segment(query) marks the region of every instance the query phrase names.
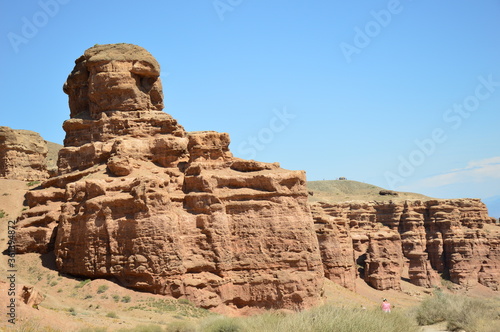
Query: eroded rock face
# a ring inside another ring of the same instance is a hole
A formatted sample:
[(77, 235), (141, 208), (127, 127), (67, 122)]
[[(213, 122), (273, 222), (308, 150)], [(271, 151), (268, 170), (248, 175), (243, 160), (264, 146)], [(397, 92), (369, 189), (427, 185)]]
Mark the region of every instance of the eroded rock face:
[(48, 151), (46, 143), (38, 133), (26, 130), (15, 130), (8, 127), (0, 126), (0, 177), (9, 179), (26, 180), (41, 180), (49, 177), (45, 160)]
[(69, 99), (71, 118), (62, 125), (66, 133), (65, 146), (59, 153), (59, 175), (42, 183), (43, 189), (30, 191), (26, 197), (29, 208), (18, 221), (18, 252), (46, 252), (54, 249), (58, 271), (91, 278), (116, 278), (125, 286), (145, 291), (187, 298), (206, 309), (223, 307), (304, 308), (316, 302), (322, 291), (323, 268), (313, 222), (307, 201), (305, 172), (284, 170), (277, 165), (236, 159), (229, 152), (229, 135), (212, 131), (188, 133), (169, 115), (161, 111), (163, 104), (158, 63), (147, 51), (135, 45), (119, 44), (94, 46), (78, 59), (64, 87)]
[[(338, 203), (334, 204), (320, 203), (314, 204), (312, 208), (326, 275), (329, 278), (349, 288), (354, 286), (346, 281), (354, 275), (359, 275), (375, 288), (382, 290), (389, 289), (401, 289), (400, 280), (406, 273), (411, 282), (419, 286), (428, 287), (439, 285), (439, 274), (462, 286), (468, 287), (480, 283), (498, 291), (500, 277), (499, 232), (489, 232), (483, 228), (493, 221), (487, 214), (486, 206), (477, 199), (452, 199), (454, 200), (405, 201), (397, 203), (391, 202)], [(352, 245), (353, 256), (351, 260), (350, 249)]]

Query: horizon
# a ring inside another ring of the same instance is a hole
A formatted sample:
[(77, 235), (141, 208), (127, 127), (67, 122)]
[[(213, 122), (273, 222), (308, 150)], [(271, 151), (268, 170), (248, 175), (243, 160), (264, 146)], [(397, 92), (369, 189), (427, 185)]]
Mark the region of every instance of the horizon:
[(73, 68), (75, 60), (92, 45), (124, 42), (142, 46), (160, 62), (166, 114), (170, 114), (188, 131), (212, 130), (230, 133), (232, 153), (238, 158), (280, 163), (283, 168), (306, 170), (308, 182), (343, 177), (393, 190), (418, 193), (437, 198), (482, 198), (495, 218), (500, 218), (500, 160), (498, 123), (500, 119), (500, 35), (500, 1), (490, 0), (475, 3), (449, 0), (441, 2), (400, 0), (347, 3), (321, 1), (310, 3), (210, 0), (195, 4), (153, 1), (139, 5), (133, 1), (123, 1), (118, 4), (89, 1), (84, 3), (67, 0), (40, 0), (34, 1), (0, 3), (3, 63), (0, 90), (4, 105), (0, 126), (37, 131), (45, 140), (61, 144), (65, 135), (61, 124), (70, 117), (67, 97), (62, 91), (62, 85)]

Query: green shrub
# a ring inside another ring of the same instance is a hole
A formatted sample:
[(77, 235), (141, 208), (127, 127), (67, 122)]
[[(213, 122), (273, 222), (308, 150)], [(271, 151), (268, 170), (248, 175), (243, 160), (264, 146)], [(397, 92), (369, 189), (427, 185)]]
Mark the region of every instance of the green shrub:
[(4, 212), (6, 211), (0, 210), (0, 218), (4, 218), (7, 214)]
[(121, 302), (125, 303), (129, 303), (131, 301), (131, 297), (127, 295), (128, 296), (123, 296), (121, 300)]
[(113, 300), (116, 302), (118, 302), (120, 300), (120, 296), (115, 294), (116, 295), (112, 295)]
[(68, 310), (68, 311), (72, 316), (76, 316), (76, 310), (72, 307), (71, 306)]
[(461, 329), (472, 332), (476, 332), (500, 331), (500, 320), (499, 303), (494, 303), (493, 300), (487, 300), (467, 297), (458, 295), (446, 294), (440, 291), (436, 291), (434, 296), (424, 300), (416, 310), (416, 320), (421, 325), (428, 325), (443, 321), (447, 321), (447, 328), (453, 331)]
[(211, 319), (205, 320), (204, 324), (202, 324), (202, 331), (211, 332), (234, 332), (245, 331), (242, 324), (241, 319), (224, 317), (216, 317)]
[(114, 312), (110, 312), (106, 314), (106, 317), (111, 318), (118, 318), (118, 315)]
[(102, 285), (98, 287), (97, 294), (100, 294), (105, 292), (109, 287), (106, 285)]
[(447, 320), (448, 311), (447, 306), (449, 306), (450, 298), (440, 291), (436, 291), (433, 297), (428, 298), (421, 303), (416, 312), (416, 317), (418, 325), (429, 325)]
[(31, 187), (35, 185), (40, 184), (40, 181), (31, 181), (27, 183), (27, 186)]
[(81, 288), (85, 286), (87, 284), (91, 282), (91, 280), (89, 279), (87, 279), (80, 282), (80, 283), (75, 286), (75, 288)]

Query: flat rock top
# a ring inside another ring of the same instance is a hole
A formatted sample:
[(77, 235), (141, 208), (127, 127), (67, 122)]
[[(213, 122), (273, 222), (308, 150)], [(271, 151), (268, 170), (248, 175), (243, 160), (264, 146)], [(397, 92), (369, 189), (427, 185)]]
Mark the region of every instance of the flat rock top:
[(0, 126), (0, 147), (8, 147), (12, 149), (16, 149), (24, 151), (31, 151), (41, 153), (47, 153), (47, 149), (43, 140), (39, 133), (32, 131), (20, 129), (12, 129), (8, 127), (4, 126)]
[(329, 203), (333, 203), (349, 201), (363, 201), (367, 202), (372, 201), (393, 201), (395, 202), (414, 199), (421, 200), (428, 200), (433, 198), (424, 195), (415, 193), (399, 192), (397, 196), (387, 195), (380, 195), (380, 191), (385, 189), (377, 186), (361, 182), (349, 180), (325, 180), (323, 181), (308, 181), (307, 184), (308, 190), (314, 192), (314, 196), (309, 196), (309, 201), (312, 203), (321, 201)]
[(143, 61), (148, 63), (153, 66), (154, 70), (159, 73), (160, 69), (159, 63), (156, 60), (146, 49), (136, 45), (123, 43), (117, 44), (110, 44), (96, 45), (88, 49), (84, 52), (84, 56), (89, 64), (102, 62), (117, 61)]

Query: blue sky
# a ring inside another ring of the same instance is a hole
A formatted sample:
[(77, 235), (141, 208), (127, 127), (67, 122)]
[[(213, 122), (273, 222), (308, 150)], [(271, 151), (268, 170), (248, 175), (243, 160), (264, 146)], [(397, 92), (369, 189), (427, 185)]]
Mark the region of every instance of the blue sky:
[(161, 64), (166, 110), (189, 131), (214, 130), (231, 134), (231, 151), (237, 157), (280, 163), (285, 169), (306, 169), (309, 180), (335, 179), (341, 176), (391, 189), (418, 192), (440, 198), (476, 197), (491, 200), (500, 194), (500, 0), (465, 1), (395, 0), (387, 1), (223, 0), (173, 1), (86, 1), (68, 0), (4, 1), (0, 2), (0, 69), (1, 125), (39, 132), (46, 140), (62, 143), (64, 136), (61, 123), (69, 117), (67, 97), (62, 91), (62, 86), (76, 59), (88, 48), (96, 44), (123, 42), (137, 44), (149, 50)]

